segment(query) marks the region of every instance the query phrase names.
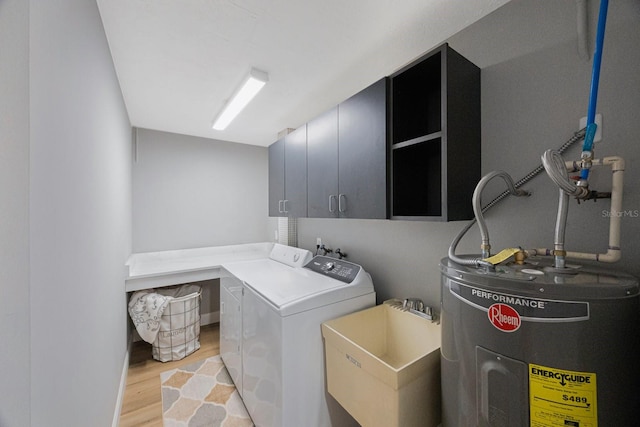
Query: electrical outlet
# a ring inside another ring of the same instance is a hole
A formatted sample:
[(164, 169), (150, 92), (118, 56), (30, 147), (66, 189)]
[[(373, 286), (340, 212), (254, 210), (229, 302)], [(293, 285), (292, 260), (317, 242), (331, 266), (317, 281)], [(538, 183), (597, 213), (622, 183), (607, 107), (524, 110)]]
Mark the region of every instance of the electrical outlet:
[[(597, 127), (593, 142), (600, 142), (602, 139), (602, 115), (603, 114), (597, 113), (595, 117), (595, 122), (597, 126)], [(580, 119), (579, 124), (579, 129), (584, 129), (582, 128), (586, 127), (587, 121), (587, 117), (585, 116)]]

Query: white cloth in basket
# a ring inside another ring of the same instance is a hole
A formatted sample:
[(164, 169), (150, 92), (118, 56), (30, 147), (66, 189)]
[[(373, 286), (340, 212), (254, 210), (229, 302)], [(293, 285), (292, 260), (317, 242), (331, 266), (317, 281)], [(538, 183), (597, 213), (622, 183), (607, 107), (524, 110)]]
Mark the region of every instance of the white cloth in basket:
[(160, 329), (160, 321), (163, 313), (166, 307), (172, 299), (199, 292), (201, 288), (197, 285), (188, 284), (175, 287), (142, 290), (135, 292), (131, 297), (128, 306), (128, 310), (131, 318), (138, 333), (143, 340), (149, 343), (154, 342)]
[(133, 294), (130, 300), (128, 307), (130, 316), (138, 333), (143, 340), (149, 343), (153, 343), (158, 333), (160, 325), (160, 319), (169, 301), (169, 297), (158, 294), (153, 289), (149, 290), (138, 291)]

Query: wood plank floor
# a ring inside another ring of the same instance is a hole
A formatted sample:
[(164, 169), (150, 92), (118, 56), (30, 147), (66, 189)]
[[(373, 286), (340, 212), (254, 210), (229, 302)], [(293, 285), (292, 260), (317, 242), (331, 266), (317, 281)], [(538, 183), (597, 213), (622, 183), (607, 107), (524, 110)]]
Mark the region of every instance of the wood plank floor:
[(141, 341), (135, 342), (132, 347), (127, 377), (126, 389), (124, 394), (119, 427), (162, 427), (162, 406), (160, 373), (219, 354), (219, 323), (201, 326), (200, 338), (201, 348), (185, 358), (179, 361), (165, 363), (154, 360), (152, 356), (151, 344)]

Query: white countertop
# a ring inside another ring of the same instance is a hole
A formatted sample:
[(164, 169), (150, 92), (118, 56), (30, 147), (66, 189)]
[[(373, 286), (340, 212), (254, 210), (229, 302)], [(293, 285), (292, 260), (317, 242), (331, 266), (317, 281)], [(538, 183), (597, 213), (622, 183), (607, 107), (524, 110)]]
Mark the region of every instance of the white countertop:
[(212, 279), (220, 277), (220, 266), (224, 263), (257, 259), (268, 257), (274, 243), (265, 242), (246, 244), (154, 252), (132, 254), (127, 261), (128, 275), (125, 281), (127, 292), (139, 290)]

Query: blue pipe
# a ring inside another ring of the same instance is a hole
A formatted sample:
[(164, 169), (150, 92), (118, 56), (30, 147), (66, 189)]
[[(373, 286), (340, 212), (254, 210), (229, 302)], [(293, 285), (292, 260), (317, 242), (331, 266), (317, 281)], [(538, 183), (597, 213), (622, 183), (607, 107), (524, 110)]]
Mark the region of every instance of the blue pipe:
[[(599, 15), (593, 64), (591, 85), (590, 90), (590, 98), (588, 108), (586, 133), (583, 148), (583, 152), (592, 152), (593, 142), (597, 128), (595, 121), (597, 98), (599, 83), (603, 47), (608, 5), (608, 0), (601, 0), (600, 4)], [(589, 170), (586, 168), (581, 170), (581, 179), (588, 180)]]

